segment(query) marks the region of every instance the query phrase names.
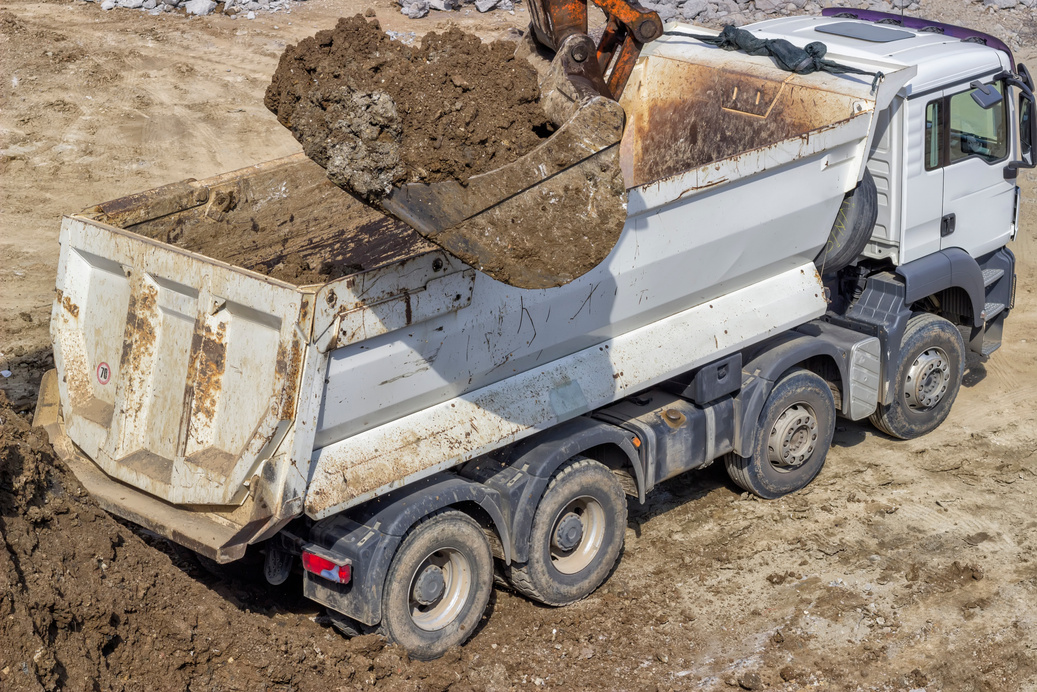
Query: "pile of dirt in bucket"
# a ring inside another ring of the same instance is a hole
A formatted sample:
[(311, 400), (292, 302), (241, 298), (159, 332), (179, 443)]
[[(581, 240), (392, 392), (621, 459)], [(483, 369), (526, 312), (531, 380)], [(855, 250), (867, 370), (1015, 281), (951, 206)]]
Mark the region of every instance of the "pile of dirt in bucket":
[(265, 104), (302, 144), (305, 154), (325, 168), (331, 181), (370, 202), (379, 199), (393, 186), (406, 182), (464, 181), (474, 175), (500, 167), (528, 152), (550, 134), (549, 120), (540, 106), (537, 73), (527, 61), (515, 57), (515, 43), (503, 42), (482, 43), (478, 37), (455, 29), (424, 35), (420, 46), (412, 47), (391, 39), (378, 25), (359, 16), (340, 19), (334, 30), (325, 30), (286, 49), (266, 94)]
[(191, 577), (175, 550), (163, 540), (153, 537), (154, 547), (98, 507), (56, 457), (43, 428), (33, 428), (26, 417), (13, 411), (4, 394), (0, 394), (0, 690), (296, 690), (360, 689), (390, 683), (396, 689), (444, 689), (459, 680), (453, 671), (459, 652), (433, 663), (409, 663), (405, 653), (374, 634), (347, 640), (334, 629), (292, 612), (280, 612), (268, 594), (248, 603), (241, 588), (228, 588), (228, 582)]

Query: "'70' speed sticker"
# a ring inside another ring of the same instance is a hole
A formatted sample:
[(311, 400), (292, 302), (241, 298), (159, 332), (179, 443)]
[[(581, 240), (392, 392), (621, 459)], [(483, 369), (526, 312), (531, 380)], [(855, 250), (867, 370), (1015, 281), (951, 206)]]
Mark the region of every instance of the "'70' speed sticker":
[(111, 373), (110, 366), (105, 362), (101, 362), (97, 367), (96, 374), (98, 382), (102, 385), (106, 385), (111, 379)]

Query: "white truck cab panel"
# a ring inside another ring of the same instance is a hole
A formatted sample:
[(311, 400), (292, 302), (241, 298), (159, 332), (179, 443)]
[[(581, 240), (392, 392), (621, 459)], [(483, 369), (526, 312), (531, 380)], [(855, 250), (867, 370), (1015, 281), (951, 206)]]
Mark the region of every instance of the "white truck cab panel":
[[(873, 24), (866, 33), (859, 30), (860, 25), (839, 17), (802, 17), (765, 21), (751, 28), (761, 38), (784, 38), (798, 44), (822, 40), (828, 48), (827, 57), (838, 62), (882, 61), (916, 67), (916, 73), (880, 118), (868, 163), (878, 189), (879, 216), (873, 238), (863, 255), (875, 259), (888, 259), (898, 266), (942, 250), (960, 248), (976, 259), (1004, 245), (1012, 235), (1016, 194), (1014, 181), (1004, 178), (1005, 165), (1020, 157), (1012, 134), (1018, 110), (1013, 90), (1002, 79), (1013, 67), (1009, 54), (991, 47), (930, 31)], [(972, 99), (973, 82), (991, 85), (1002, 94), (1001, 102), (985, 109)]]

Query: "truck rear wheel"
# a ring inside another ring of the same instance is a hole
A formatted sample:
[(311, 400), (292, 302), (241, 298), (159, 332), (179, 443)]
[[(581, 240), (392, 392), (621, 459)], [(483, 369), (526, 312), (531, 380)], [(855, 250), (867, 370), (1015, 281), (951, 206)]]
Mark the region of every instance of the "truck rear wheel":
[(746, 458), (733, 453), (725, 458), (728, 475), (740, 487), (764, 499), (774, 499), (803, 488), (815, 478), (822, 468), (833, 437), (836, 412), (832, 392), (825, 380), (815, 373), (797, 368), (781, 379), (774, 387), (764, 407), (754, 439), (752, 454)]
[(451, 647), (463, 643), (472, 635), (487, 606), (492, 590), (492, 555), (488, 539), (478, 524), (468, 515), (456, 510), (447, 510), (426, 518), (410, 530), (394, 557), (386, 577), (382, 608), (382, 632), (392, 641), (406, 649), (413, 659), (430, 660), (439, 657)]
[(619, 557), (625, 537), (627, 510), (625, 493), (613, 473), (601, 463), (584, 457), (575, 457), (560, 468), (552, 478), (536, 510), (529, 539), (529, 560), (524, 564), (513, 564), (506, 570), (508, 580), (516, 590), (534, 600), (553, 606), (567, 605), (588, 596), (605, 580)]
[(878, 206), (876, 185), (873, 176), (866, 168), (864, 175), (857, 187), (846, 195), (838, 211), (837, 217), (825, 246), (813, 262), (822, 274), (833, 273), (853, 262), (863, 251), (871, 237), (877, 218)]
[(964, 370), (965, 352), (964, 340), (956, 326), (944, 318), (928, 313), (912, 316), (908, 322), (897, 362), (890, 367), (893, 372), (893, 401), (888, 405), (880, 405), (870, 419), (877, 428), (890, 435), (902, 439), (911, 439), (927, 434), (939, 426), (947, 417), (959, 390)]

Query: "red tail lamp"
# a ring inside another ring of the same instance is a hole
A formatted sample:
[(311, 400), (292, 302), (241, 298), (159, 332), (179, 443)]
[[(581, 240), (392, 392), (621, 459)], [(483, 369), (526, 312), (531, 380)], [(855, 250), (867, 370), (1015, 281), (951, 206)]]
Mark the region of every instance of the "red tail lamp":
[(302, 552), (302, 560), (303, 566), (306, 571), (322, 577), (331, 581), (341, 584), (349, 583), (351, 579), (351, 564), (337, 564), (331, 560), (308, 551)]

